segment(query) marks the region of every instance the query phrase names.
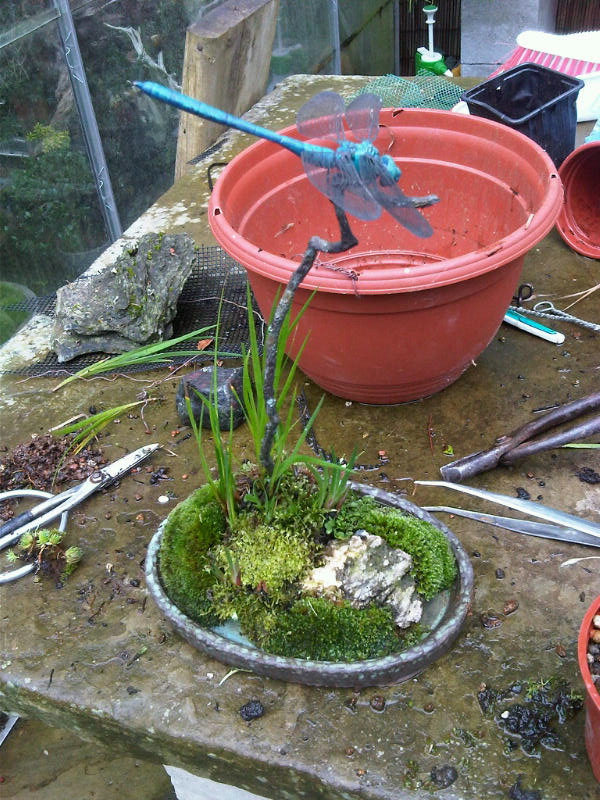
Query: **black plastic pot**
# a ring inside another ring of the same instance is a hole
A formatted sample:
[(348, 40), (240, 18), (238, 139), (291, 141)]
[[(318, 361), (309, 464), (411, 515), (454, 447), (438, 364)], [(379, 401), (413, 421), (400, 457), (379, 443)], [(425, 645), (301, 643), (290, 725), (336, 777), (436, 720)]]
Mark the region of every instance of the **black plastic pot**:
[(462, 98), (467, 104), (471, 114), (503, 123), (535, 140), (550, 155), (557, 168), (574, 149), (577, 120), (576, 102), (578, 93), (584, 85), (583, 81), (535, 63), (525, 63), (512, 68), (463, 93)]

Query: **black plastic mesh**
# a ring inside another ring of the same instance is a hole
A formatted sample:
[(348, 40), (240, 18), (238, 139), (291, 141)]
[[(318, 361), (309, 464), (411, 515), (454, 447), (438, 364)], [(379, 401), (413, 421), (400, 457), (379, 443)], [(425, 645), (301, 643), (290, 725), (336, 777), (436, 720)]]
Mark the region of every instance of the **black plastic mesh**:
[[(219, 248), (202, 246), (190, 275), (184, 286), (178, 302), (177, 313), (173, 323), (173, 338), (215, 323), (221, 306), (218, 344), (220, 350), (239, 354), (248, 341), (247, 298), (247, 279), (245, 269)], [(5, 371), (13, 374), (40, 376), (71, 374), (104, 358), (106, 354), (87, 354), (61, 364), (52, 352), (38, 363), (19, 369)], [(2, 307), (6, 309), (54, 315), (56, 296), (52, 295)], [(262, 340), (264, 324), (255, 304), (254, 307), (257, 333)], [(168, 348), (173, 351), (193, 349), (193, 340), (188, 340)], [(189, 360), (189, 356), (175, 357), (169, 357), (169, 363), (182, 363)], [(209, 360), (211, 356), (203, 356), (199, 351), (196, 361)], [(138, 371), (149, 367), (141, 366), (118, 371)]]

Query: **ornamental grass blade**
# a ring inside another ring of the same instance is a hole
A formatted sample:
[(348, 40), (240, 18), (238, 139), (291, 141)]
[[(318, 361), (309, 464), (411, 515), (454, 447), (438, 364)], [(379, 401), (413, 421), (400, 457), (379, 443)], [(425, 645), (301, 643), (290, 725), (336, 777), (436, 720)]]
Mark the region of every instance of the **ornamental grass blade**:
[(204, 346), (206, 340), (206, 336), (216, 329), (217, 325), (211, 325), (193, 331), (177, 337), (143, 346), (112, 357), (105, 358), (80, 370), (62, 381), (51, 391), (57, 391), (73, 381), (80, 379), (90, 378), (110, 371), (112, 372), (131, 367), (169, 362), (173, 357), (196, 357), (201, 351), (203, 356), (212, 355), (219, 358), (232, 357), (239, 357), (238, 353), (221, 352), (219, 353), (197, 348), (193, 350), (170, 350), (173, 346), (190, 339), (204, 337), (201, 341)]

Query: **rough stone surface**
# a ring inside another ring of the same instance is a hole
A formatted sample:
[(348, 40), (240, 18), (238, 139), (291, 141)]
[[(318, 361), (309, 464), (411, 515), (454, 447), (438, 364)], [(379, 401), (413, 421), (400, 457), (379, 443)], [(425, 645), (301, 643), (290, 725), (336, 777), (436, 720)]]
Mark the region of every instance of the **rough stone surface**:
[(189, 417), (185, 397), (189, 396), (192, 413), (196, 421), (206, 428), (210, 428), (210, 422), (208, 412), (203, 413), (204, 405), (198, 394), (208, 399), (213, 393), (214, 380), (214, 372), (216, 368), (216, 399), (219, 416), (220, 430), (229, 430), (231, 424), (235, 430), (244, 420), (244, 413), (238, 398), (242, 396), (242, 368), (215, 367), (209, 366), (184, 376), (180, 381), (176, 397), (176, 405), (178, 414), (183, 424), (189, 424)]
[[(587, 607), (598, 592), (598, 561), (562, 566), (565, 559), (590, 556), (589, 548), (488, 528), (473, 520), (453, 518), (449, 523), (472, 558), (476, 582), (472, 617), (449, 653), (409, 681), (376, 689), (386, 702), (383, 712), (373, 710), (372, 691), (306, 687), (237, 670), (195, 650), (169, 628), (144, 588), (143, 562), (148, 540), (172, 506), (157, 499), (167, 492), (183, 499), (200, 482), (194, 437), (169, 437), (176, 387), (173, 381), (164, 385), (165, 402), (148, 405), (144, 420), (176, 455), (158, 450), (148, 467), (169, 466), (171, 482), (157, 484), (143, 471), (87, 499), (68, 520), (69, 543), (84, 546), (84, 559), (62, 590), (26, 578), (0, 587), (0, 707), (71, 731), (80, 738), (117, 747), (122, 754), (180, 766), (197, 774), (279, 800), (480, 800), (504, 799), (520, 774), (522, 787), (543, 786), (544, 800), (597, 800), (598, 786), (586, 755), (583, 713), (563, 728), (563, 749), (542, 751), (538, 759), (510, 751), (493, 712), (483, 714), (476, 697), (481, 683), (497, 689), (559, 674), (583, 691), (577, 664), (577, 633)], [(436, 395), (398, 407), (364, 406), (327, 395), (318, 420), (318, 440), (342, 454), (364, 447), (361, 461), (373, 463), (382, 448), (390, 461), (384, 473), (363, 473), (363, 478), (388, 490), (407, 492), (418, 505), (437, 505), (456, 500), (438, 487), (413, 486), (411, 479), (437, 477), (446, 444), (452, 444), (457, 457), (491, 445), (496, 437), (535, 417), (535, 410), (592, 393), (598, 386), (598, 336), (557, 322), (569, 338), (560, 348), (505, 325), (472, 367), (456, 383)], [(513, 467), (494, 469), (481, 478), (481, 486), (510, 496), (518, 483), (543, 496), (542, 503), (595, 521), (600, 513), (600, 486), (581, 482), (575, 473), (586, 466), (599, 471), (597, 451), (561, 449), (540, 453)], [(23, 381), (21, 376), (0, 374), (3, 445), (9, 448), (85, 407), (107, 403), (105, 381), (75, 382), (54, 393), (55, 378)], [(161, 229), (188, 231), (197, 242), (214, 243), (208, 228), (206, 172), (213, 152), (128, 231), (130, 238)], [(554, 230), (525, 258), (522, 279), (556, 298), (595, 285), (588, 261), (569, 249)], [(298, 76), (288, 79), (247, 117), (275, 131), (293, 123), (296, 109), (318, 90), (334, 89), (350, 97), (369, 80), (360, 76)], [(141, 418), (112, 427), (114, 457), (149, 442)], [(438, 793), (409, 785), (413, 775), (423, 788), (432, 768), (447, 763), (460, 768), (456, 783)], [(520, 607), (497, 628), (482, 627), (479, 615), (514, 598)], [(128, 379), (118, 378), (110, 384), (110, 405), (131, 402), (139, 388)], [(247, 134), (229, 131), (218, 158), (227, 161), (254, 140)], [(26, 774), (40, 778), (42, 747), (27, 739)], [(239, 706), (250, 698), (262, 701), (267, 713), (250, 723), (240, 719)], [(234, 457), (244, 459), (252, 447), (245, 425), (234, 435)], [(595, 319), (598, 291), (578, 303), (578, 317)], [(0, 751), (3, 776), (15, 772), (8, 739)], [(313, 408), (323, 392), (306, 380), (309, 403)], [(564, 643), (565, 658), (539, 643)], [(578, 144), (591, 131), (592, 123), (578, 125)], [(507, 580), (497, 581), (495, 568), (505, 567)], [(88, 763), (79, 786), (90, 787)], [(122, 765), (114, 760), (110, 769), (121, 775)]]
[(372, 603), (391, 606), (397, 626), (404, 628), (421, 619), (423, 605), (415, 592), (414, 580), (407, 574), (412, 565), (411, 556), (402, 550), (391, 548), (382, 538), (363, 531), (358, 531), (346, 542), (335, 541), (329, 545), (325, 554), (325, 563), (311, 572), (304, 582), (304, 590), (319, 596), (346, 598), (355, 608), (363, 608)]
[(142, 237), (137, 246), (123, 252), (110, 267), (96, 273), (89, 273), (58, 290), (55, 320), (53, 348), (60, 362), (68, 361), (79, 355), (92, 352), (120, 353), (171, 336), (177, 301), (184, 284), (192, 269), (194, 254), (194, 241), (186, 234), (149, 234)]

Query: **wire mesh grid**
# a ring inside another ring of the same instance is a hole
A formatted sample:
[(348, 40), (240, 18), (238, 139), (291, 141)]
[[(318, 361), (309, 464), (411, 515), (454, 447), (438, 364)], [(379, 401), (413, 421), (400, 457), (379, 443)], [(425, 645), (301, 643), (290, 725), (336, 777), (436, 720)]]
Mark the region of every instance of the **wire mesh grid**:
[(449, 110), (459, 102), (464, 89), (442, 76), (434, 75), (428, 72), (421, 72), (408, 80), (394, 75), (387, 75), (376, 78), (368, 83), (358, 94), (372, 92), (380, 97), (384, 107), (427, 108)]
[[(173, 321), (173, 338), (215, 323), (219, 317), (218, 347), (220, 351), (239, 354), (248, 343), (247, 294), (247, 277), (244, 268), (218, 247), (201, 246), (190, 275), (185, 284), (178, 301), (176, 317)], [(82, 355), (66, 363), (60, 363), (54, 353), (50, 353), (42, 361), (17, 369), (5, 370), (5, 373), (32, 376), (46, 376), (72, 374), (107, 357), (102, 353)], [(4, 306), (0, 310), (25, 311), (32, 314), (44, 314), (52, 317), (55, 311), (56, 294)], [(253, 299), (252, 300), (257, 332), (261, 340), (264, 327), (264, 322)], [(190, 341), (185, 341), (169, 347), (170, 351), (194, 349)], [(190, 360), (189, 356), (174, 356), (163, 364), (179, 364)], [(213, 356), (199, 352), (195, 362), (210, 360)], [(142, 365), (118, 371), (140, 371), (149, 367)]]

